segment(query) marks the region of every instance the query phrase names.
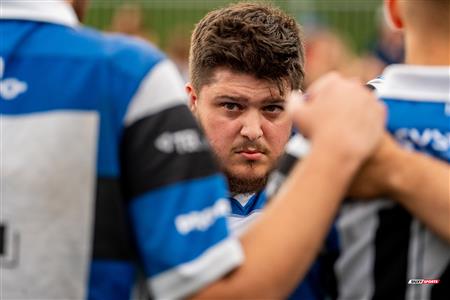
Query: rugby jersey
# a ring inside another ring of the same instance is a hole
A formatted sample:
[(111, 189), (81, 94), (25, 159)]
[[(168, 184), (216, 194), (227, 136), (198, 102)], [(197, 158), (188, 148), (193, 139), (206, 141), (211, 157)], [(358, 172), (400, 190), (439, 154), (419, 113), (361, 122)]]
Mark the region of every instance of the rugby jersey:
[(158, 50), (140, 40), (118, 35), (107, 35), (79, 25), (72, 8), (64, 1), (2, 1), (0, 28), (0, 46), (1, 188), (0, 244), (2, 283), (2, 298), (75, 299), (126, 299), (131, 297), (137, 271), (143, 272), (149, 295), (158, 298), (177, 298), (185, 296), (222, 276), (242, 262), (243, 256), (239, 241), (229, 236), (225, 217), (230, 211), (224, 178), (218, 172), (203, 136), (185, 104), (183, 85), (174, 65)]
[[(378, 199), (371, 202), (345, 201), (340, 210), (337, 221), (339, 248), (334, 254), (333, 263), (333, 279), (328, 287), (331, 297), (341, 299), (448, 299), (450, 295), (450, 245), (432, 232), (402, 207), (389, 199)], [(428, 154), (446, 162), (450, 162), (450, 67), (435, 67), (394, 65), (387, 68), (380, 79), (371, 83), (379, 97), (386, 103), (388, 110), (387, 129), (403, 147)], [(269, 183), (269, 193), (273, 193), (289, 172), (297, 159), (307, 154), (309, 145), (298, 135), (289, 144), (281, 167), (272, 177)], [(434, 285), (418, 285), (408, 284), (410, 279), (439, 279), (441, 283)]]

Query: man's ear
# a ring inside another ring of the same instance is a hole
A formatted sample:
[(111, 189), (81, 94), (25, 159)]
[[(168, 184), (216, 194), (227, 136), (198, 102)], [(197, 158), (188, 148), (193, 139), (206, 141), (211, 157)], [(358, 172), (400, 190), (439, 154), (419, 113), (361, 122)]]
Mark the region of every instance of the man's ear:
[(401, 13), (399, 5), (399, 0), (385, 0), (384, 3), (384, 9), (385, 17), (388, 23), (391, 27), (392, 28), (398, 30), (402, 30), (404, 26), (403, 27), (403, 22)]
[(197, 111), (197, 103), (198, 99), (197, 94), (194, 88), (190, 82), (188, 82), (185, 86), (185, 90), (188, 95), (188, 105), (191, 111), (191, 112), (195, 114)]

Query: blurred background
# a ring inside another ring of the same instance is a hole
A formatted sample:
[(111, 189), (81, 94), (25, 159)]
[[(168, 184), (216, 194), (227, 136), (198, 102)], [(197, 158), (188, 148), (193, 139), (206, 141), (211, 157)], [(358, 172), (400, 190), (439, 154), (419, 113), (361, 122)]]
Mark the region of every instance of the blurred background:
[[(296, 18), (303, 27), (306, 52), (306, 86), (319, 76), (331, 70), (337, 70), (350, 77), (355, 77), (365, 82), (379, 75), (386, 65), (403, 61), (403, 44), (401, 33), (392, 31), (385, 22), (382, 11), (382, 0), (274, 0), (269, 2), (279, 7)], [(165, 51), (174, 60), (183, 76), (187, 80), (187, 64), (190, 35), (195, 24), (209, 11), (235, 1), (217, 0), (91, 0), (85, 23), (89, 25), (105, 31), (127, 33), (150, 41)]]

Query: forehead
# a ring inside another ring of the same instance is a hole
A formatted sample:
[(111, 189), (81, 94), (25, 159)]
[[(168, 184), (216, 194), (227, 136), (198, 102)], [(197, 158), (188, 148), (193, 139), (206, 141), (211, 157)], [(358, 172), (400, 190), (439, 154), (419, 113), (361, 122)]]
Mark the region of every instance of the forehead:
[[(201, 98), (213, 98), (223, 96), (228, 96), (243, 99), (254, 102), (266, 100), (271, 98), (276, 99), (283, 99), (276, 83), (257, 78), (251, 75), (237, 72), (226, 69), (218, 69), (213, 72), (213, 79), (206, 85), (201, 88), (200, 95)], [(285, 89), (284, 95), (287, 94)]]

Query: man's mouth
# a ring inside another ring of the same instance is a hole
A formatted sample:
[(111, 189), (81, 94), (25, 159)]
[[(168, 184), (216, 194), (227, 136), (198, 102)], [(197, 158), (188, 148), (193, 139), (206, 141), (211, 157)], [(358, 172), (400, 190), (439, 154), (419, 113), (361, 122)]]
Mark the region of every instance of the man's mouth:
[(259, 160), (263, 157), (264, 153), (259, 150), (255, 148), (248, 148), (244, 149), (237, 151), (237, 153), (247, 160)]

